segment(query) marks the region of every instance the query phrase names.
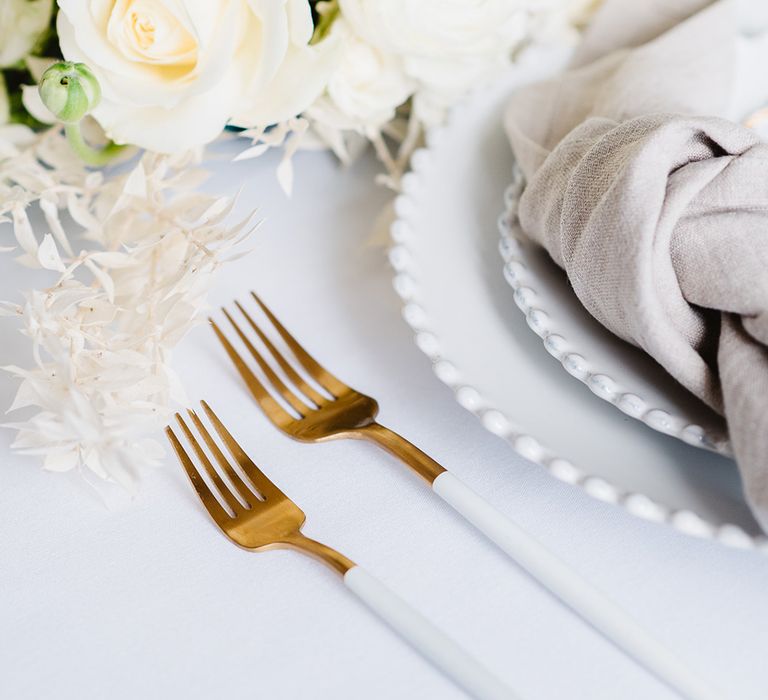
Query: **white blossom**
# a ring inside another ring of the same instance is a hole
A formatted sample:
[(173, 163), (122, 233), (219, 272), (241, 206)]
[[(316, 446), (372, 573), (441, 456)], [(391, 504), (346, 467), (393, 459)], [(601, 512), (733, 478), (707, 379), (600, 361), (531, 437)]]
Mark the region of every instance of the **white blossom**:
[(332, 21), (326, 35), (338, 45), (339, 60), (323, 94), (303, 113), (310, 125), (304, 144), (318, 141), (331, 148), (344, 163), (350, 161), (366, 142), (372, 144), (388, 172), (379, 180), (395, 189), (424, 130), (443, 123), (450, 108), (474, 89), (482, 88), (515, 62), (527, 47), (541, 43), (574, 44), (578, 31), (601, 0), (423, 0), (415, 3), (408, 0), (340, 0), (317, 5), (324, 18)]
[(0, 67), (5, 67), (13, 65), (27, 56), (49, 24), (54, 0), (3, 0), (0, 4)]

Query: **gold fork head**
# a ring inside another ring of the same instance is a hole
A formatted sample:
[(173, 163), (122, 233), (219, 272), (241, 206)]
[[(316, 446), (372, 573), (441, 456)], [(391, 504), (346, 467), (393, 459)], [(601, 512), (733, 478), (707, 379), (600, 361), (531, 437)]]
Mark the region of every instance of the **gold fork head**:
[(258, 550), (279, 546), (298, 532), (305, 521), (305, 515), (297, 505), (276, 487), (272, 481), (257, 467), (231, 435), (207, 403), (202, 401), (201, 406), (232, 458), (240, 468), (241, 474), (236, 470), (195, 411), (188, 409), (189, 418), (219, 467), (215, 467), (203, 446), (181, 414), (175, 414), (178, 424), (187, 441), (191, 445), (196, 459), (190, 456), (170, 426), (165, 429), (169, 439), (198, 496), (217, 525), (233, 542), (247, 549)]
[(272, 327), (282, 339), (294, 359), (279, 351), (249, 313), (237, 301), (235, 304), (275, 365), (281, 370), (286, 381), (281, 378), (226, 309), (222, 310), (265, 378), (263, 382), (251, 369), (216, 323), (209, 319), (216, 334), (258, 404), (273, 424), (290, 436), (301, 441), (316, 442), (342, 438), (356, 438), (372, 440), (405, 462), (411, 469), (428, 483), (432, 483), (445, 469), (431, 458), (400, 436), (377, 423), (378, 405), (374, 399), (351, 388), (318, 363), (286, 329), (254, 292), (250, 294), (260, 307)]
[[(324, 545), (304, 536), (300, 531), (305, 519), (303, 511), (272, 482), (255, 464), (236, 441), (206, 402), (201, 400), (202, 408), (239, 469), (234, 467), (195, 411), (188, 409), (189, 418), (218, 466), (214, 465), (192, 429), (180, 414), (175, 414), (179, 425), (196, 458), (191, 457), (169, 425), (166, 429), (167, 435), (185, 471), (204, 506), (216, 524), (231, 541), (248, 550), (257, 551), (278, 548), (293, 548), (319, 559), (342, 575), (355, 565), (347, 557)], [(196, 465), (196, 461), (202, 465), (202, 471)]]
[(262, 410), (275, 425), (295, 439), (312, 442), (347, 437), (358, 437), (360, 431), (374, 425), (379, 408), (375, 400), (344, 383), (317, 362), (286, 329), (255, 293), (250, 293), (272, 326), (294, 356), (300, 372), (289, 358), (277, 349), (268, 336), (239, 302), (235, 304), (247, 323), (260, 340), (267, 353), (289, 381), (285, 383), (227, 310), (222, 311), (265, 377), (266, 383), (258, 378), (213, 319), (209, 319), (215, 333)]

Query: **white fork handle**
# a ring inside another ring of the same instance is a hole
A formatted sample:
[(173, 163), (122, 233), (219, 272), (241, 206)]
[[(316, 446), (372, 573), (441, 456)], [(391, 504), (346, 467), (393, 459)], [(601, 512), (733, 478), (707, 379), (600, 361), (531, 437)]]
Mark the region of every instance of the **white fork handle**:
[(345, 572), (344, 582), (360, 599), (414, 648), (471, 696), (480, 700), (518, 700), (518, 696), (468, 653), (390, 590), (379, 580), (358, 565)]
[(509, 555), (531, 575), (606, 637), (670, 687), (689, 700), (721, 700), (724, 696), (702, 680), (650, 635), (629, 615), (557, 557), (517, 524), (502, 514), (455, 476), (446, 470), (433, 481), (433, 490), (464, 517)]

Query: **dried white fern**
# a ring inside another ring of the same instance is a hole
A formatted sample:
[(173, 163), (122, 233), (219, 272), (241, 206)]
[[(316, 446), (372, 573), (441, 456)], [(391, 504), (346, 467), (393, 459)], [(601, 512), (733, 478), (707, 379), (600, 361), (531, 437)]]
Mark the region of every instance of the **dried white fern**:
[[(18, 431), (13, 447), (24, 453), (42, 456), (45, 469), (60, 471), (82, 468), (131, 488), (140, 467), (156, 463), (163, 449), (146, 436), (167, 418), (172, 401), (184, 397), (170, 364), (171, 350), (197, 320), (214, 273), (251, 230), (251, 217), (232, 226), (225, 224), (235, 200), (200, 193), (198, 189), (206, 174), (199, 168), (200, 152), (174, 157), (146, 153), (116, 175), (89, 170), (72, 154), (60, 130), (52, 129), (38, 135), (16, 131), (13, 139), (0, 137), (0, 231), (12, 232), (20, 264), (52, 271), (52, 285), (46, 289), (29, 291), (25, 304), (3, 303), (1, 313), (23, 318), (23, 333), (30, 339), (33, 367), (5, 367), (22, 380), (11, 410), (33, 407), (31, 418), (9, 425)], [(28, 212), (35, 203), (41, 209), (47, 229), (35, 233)], [(14, 241), (9, 234), (1, 243), (7, 252)]]

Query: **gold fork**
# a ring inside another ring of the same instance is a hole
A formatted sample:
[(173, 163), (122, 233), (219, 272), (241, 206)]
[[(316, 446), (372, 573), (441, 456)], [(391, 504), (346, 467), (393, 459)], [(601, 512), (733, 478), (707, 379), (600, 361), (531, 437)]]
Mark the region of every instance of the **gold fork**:
[(256, 375), (213, 319), (209, 319), (216, 334), (257, 403), (275, 426), (295, 439), (312, 442), (343, 438), (368, 439), (397, 457), (427, 482), (437, 494), (567, 605), (639, 663), (685, 697), (710, 700), (720, 696), (661, 645), (621, 608), (547, 549), (519, 525), (500, 512), (451, 473), (403, 437), (376, 422), (378, 404), (374, 399), (348, 386), (316, 361), (288, 331), (255, 293), (250, 294), (293, 356), (293, 360), (281, 353), (248, 311), (236, 300), (235, 305), (272, 360), (288, 380), (287, 385), (228, 311), (222, 311), (263, 374), (264, 382)]
[[(317, 558), (343, 577), (343, 582), (385, 622), (450, 678), (474, 697), (484, 700), (513, 700), (516, 696), (492, 674), (377, 579), (342, 554), (302, 534), (301, 528), (305, 521), (304, 512), (289, 498), (258, 468), (228, 431), (206, 402), (201, 401), (203, 409), (213, 427), (239, 469), (226, 456), (197, 413), (190, 409), (188, 413), (192, 423), (207, 447), (208, 454), (182, 416), (176, 413), (177, 421), (202, 470), (186, 450), (170, 426), (166, 429), (168, 437), (181, 463), (203, 504), (214, 521), (229, 539), (245, 549), (256, 551), (278, 548), (291, 548)], [(210, 460), (211, 454), (219, 469)]]
[(277, 349), (239, 302), (235, 304), (290, 382), (303, 394), (303, 398), (294, 390), (288, 388), (237, 324), (225, 308), (223, 312), (276, 392), (299, 416), (293, 416), (278, 403), (242, 359), (213, 319), (209, 319), (212, 326), (257, 402), (270, 420), (279, 428), (296, 439), (309, 442), (343, 438), (361, 438), (371, 440), (402, 460), (430, 485), (446, 470), (434, 460), (402, 437), (377, 422), (378, 404), (374, 399), (348, 386), (319, 364), (290, 334), (255, 293), (250, 293), (294, 355), (303, 369), (327, 393), (322, 393), (312, 386)]

